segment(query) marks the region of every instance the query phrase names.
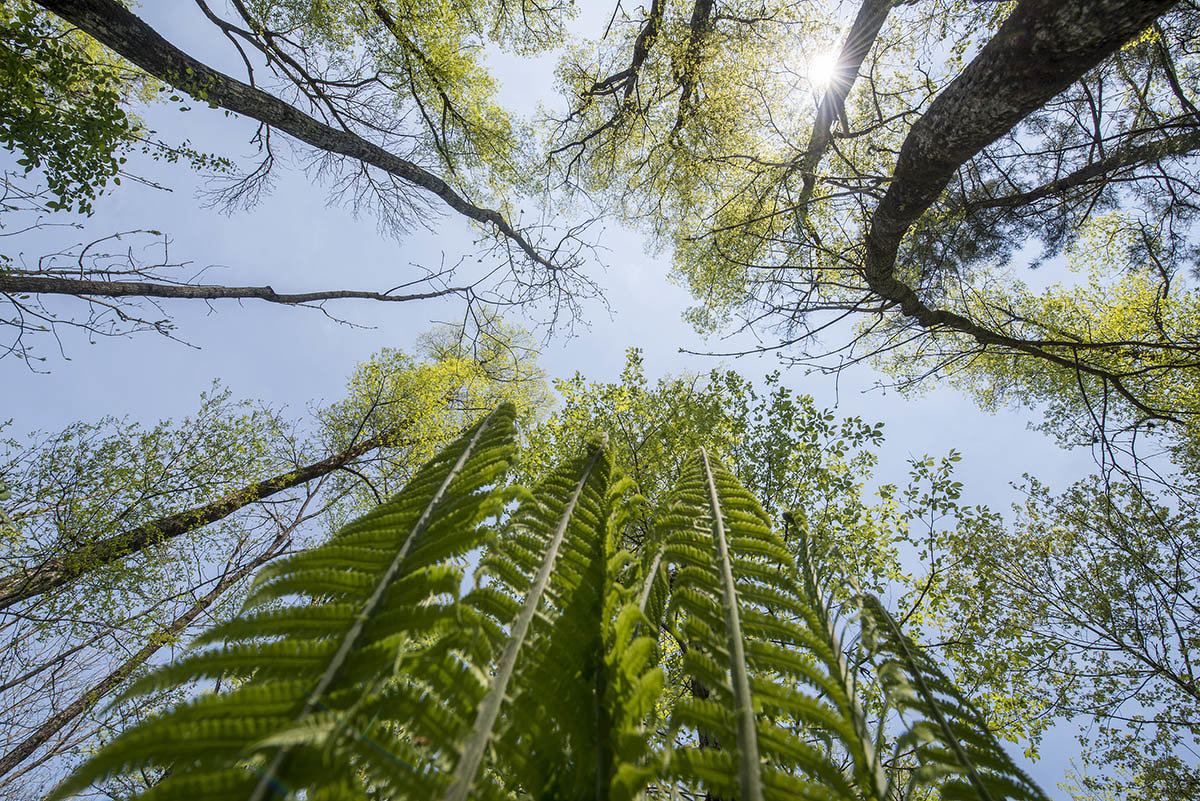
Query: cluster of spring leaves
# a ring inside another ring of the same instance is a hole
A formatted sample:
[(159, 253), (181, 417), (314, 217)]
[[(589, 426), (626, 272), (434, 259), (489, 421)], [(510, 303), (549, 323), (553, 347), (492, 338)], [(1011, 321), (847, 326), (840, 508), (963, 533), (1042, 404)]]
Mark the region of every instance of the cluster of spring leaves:
[[(229, 391), (215, 384), (210, 392), (202, 394), (196, 412), (181, 419), (144, 426), (113, 418), (73, 424), (56, 433), (36, 435), (27, 440), (0, 438), (0, 474), (11, 484), (9, 508), (13, 522), (0, 559), (0, 587), (39, 564), (63, 559), (88, 576), (83, 591), (54, 594), (42, 600), (37, 616), (47, 619), (37, 629), (44, 634), (80, 628), (79, 620), (112, 621), (142, 603), (152, 608), (178, 593), (177, 583), (198, 546), (210, 549), (245, 537), (246, 520), (239, 521), (241, 531), (210, 529), (181, 553), (155, 552), (153, 557), (117, 564), (91, 564), (86, 555), (90, 546), (165, 516), (235, 492), (255, 477), (278, 471), (287, 464), (285, 453), (299, 447), (289, 436), (289, 423), (276, 411), (255, 403), (233, 400)], [(33, 632), (23, 632), (23, 642), (9, 654), (33, 645)], [(127, 626), (126, 635), (152, 635), (153, 630)]]
[[(865, 3), (804, 3), (793, 0), (732, 0), (723, 4), (662, 0), (639, 8), (621, 7), (603, 33), (564, 52), (557, 73), (560, 91), (570, 102), (569, 112), (554, 118), (546, 154), (571, 186), (602, 195), (629, 223), (641, 226), (646, 235), (673, 247), (673, 268), (699, 301), (689, 312), (689, 320), (702, 329), (717, 329), (736, 319), (740, 309), (753, 308), (756, 292), (765, 282), (785, 283), (792, 271), (831, 276), (822, 289), (824, 299), (848, 297), (840, 258), (852, 248), (864, 208), (858, 178), (890, 175), (898, 147), (916, 115), (965, 63), (964, 54), (993, 32), (1005, 10), (986, 4), (951, 2), (875, 4), (894, 8), (861, 71), (864, 76), (839, 110), (839, 142), (819, 164), (821, 183), (810, 204), (798, 200), (805, 177), (799, 166), (830, 78), (813, 66), (841, 52), (850, 22)], [(820, 248), (805, 247), (806, 229), (819, 232)], [(764, 280), (763, 268), (789, 268)]]
[(274, 31), (273, 45), (293, 39), (306, 62), (322, 63), (338, 80), (326, 90), (337, 96), (359, 82), (387, 87), (376, 97), (347, 92), (345, 105), (354, 120), (381, 131), (401, 132), (412, 159), (448, 170), (455, 181), (491, 182), (492, 189), (519, 184), (528, 178), (529, 165), (517, 166), (529, 132), (497, 100), (499, 84), (482, 57), (488, 48), (528, 55), (544, 52), (562, 40), (564, 23), (574, 14), (571, 2), (516, 3), (481, 0), (398, 2), (391, 0), (312, 2), (308, 0), (255, 0), (245, 4), (246, 20), (256, 33)]
[(421, 334), (412, 354), (396, 348), (385, 348), (358, 365), (349, 377), (344, 396), (321, 412), (321, 424), (330, 442), (327, 450), (336, 451), (355, 441), (390, 432), (404, 432), (392, 440), (375, 463), (355, 468), (361, 475), (345, 482), (347, 493), (331, 511), (329, 532), (399, 491), (418, 469), (480, 414), (508, 400), (517, 406), (519, 422), (529, 424), (550, 405), (544, 372), (533, 357), (534, 343), (526, 331), (494, 320), (492, 329), (474, 338), (465, 337), (461, 327), (440, 325)]
[(139, 124), (123, 108), (127, 83), (119, 68), (101, 55), (95, 42), (69, 30), (26, 0), (3, 0), (0, 4), (0, 82), (5, 88), (0, 94), (0, 145), (22, 153), (17, 162), (28, 173), (36, 169), (42, 170), (52, 199), (46, 203), (49, 209), (70, 209), (90, 214), (95, 197), (110, 180), (120, 183), (116, 176), (124, 159), (120, 154), (136, 132)]
[[(36, 213), (62, 211), (90, 216), (97, 198), (111, 185), (119, 185), (129, 151), (135, 148), (156, 161), (187, 164), (195, 170), (216, 173), (230, 172), (234, 163), (228, 158), (194, 149), (186, 140), (172, 145), (157, 139), (135, 112), (135, 104), (155, 102), (166, 88), (86, 35), (27, 0), (0, 0), (0, 81), (5, 89), (0, 95), (0, 146), (18, 155), (15, 160), (25, 177), (34, 179), (28, 199), (37, 199)], [(1, 210), (7, 214), (30, 210), (22, 204), (7, 203)]]
[[(688, 459), (647, 540), (634, 552), (623, 547), (620, 533), (641, 502), (633, 482), (614, 467), (606, 436), (598, 436), (528, 489), (502, 480), (515, 455), (515, 408), (505, 403), (490, 413), (429, 462), (397, 496), (342, 529), (325, 544), (270, 565), (259, 574), (240, 615), (205, 632), (184, 659), (144, 676), (124, 693), (129, 699), (158, 689), (223, 680), (224, 692), (208, 692), (120, 734), (51, 794), (62, 799), (121, 772), (161, 769), (163, 777), (139, 798), (548, 798), (629, 799), (701, 791), (736, 798), (891, 798), (900, 789), (936, 788), (944, 798), (1045, 798), (996, 743), (976, 708), (870, 595), (836, 606), (826, 584), (837, 572), (837, 559), (802, 527), (777, 528), (733, 475), (703, 447)], [(663, 642), (677, 642), (691, 690), (664, 707)], [(868, 674), (889, 705), (891, 726), (869, 726), (861, 702)], [(481, 554), (473, 586), (463, 595), (463, 556)], [(784, 537), (799, 542), (798, 560)]]
[[(1125, 481), (1089, 477), (1058, 493), (1042, 481), (1027, 476), (1021, 490), (1027, 495), (1009, 523), (964, 527), (936, 536), (941, 570), (930, 578), (931, 591), (945, 604), (948, 618), (955, 620), (955, 659), (963, 682), (1026, 708), (1016, 714), (1046, 720), (1055, 715), (1084, 714), (1095, 720), (1079, 737), (1085, 749), (1076, 780), (1079, 797), (1110, 798), (1113, 786), (1126, 787), (1132, 796), (1183, 801), (1200, 793), (1200, 773), (1190, 756), (1200, 736), (1200, 704), (1193, 667), (1200, 640), (1194, 577), (1200, 569), (1200, 517), (1194, 480), (1180, 481), (1178, 493), (1153, 493)], [(1045, 710), (1035, 715), (1032, 698)]]
[[(1194, 361), (1195, 333), (1200, 322), (1200, 295), (1189, 281), (1165, 267), (1160, 245), (1143, 237), (1137, 213), (1116, 211), (1096, 216), (1080, 226), (1070, 247), (1065, 249), (1061, 280), (1040, 288), (993, 271), (981, 270), (989, 285), (978, 292), (963, 295), (958, 311), (978, 318), (1002, 309), (1016, 321), (1013, 330), (1030, 340), (1122, 343), (1121, 347), (1090, 349), (1085, 363), (1121, 377), (1123, 385), (1146, 406), (1176, 419), (1170, 427), (1161, 421), (1144, 422), (1145, 412), (1133, 407), (1095, 376), (993, 350), (979, 353), (955, 366), (953, 382), (989, 410), (1017, 404), (1042, 412), (1045, 421), (1039, 426), (1068, 446), (1094, 444), (1098, 437), (1114, 437), (1126, 430), (1166, 428), (1173, 457), (1179, 465), (1195, 473), (1200, 452), (1197, 413), (1200, 408), (1200, 377)], [(879, 362), (901, 385), (915, 384), (950, 353), (968, 348), (962, 335), (940, 332), (927, 343), (901, 348)]]

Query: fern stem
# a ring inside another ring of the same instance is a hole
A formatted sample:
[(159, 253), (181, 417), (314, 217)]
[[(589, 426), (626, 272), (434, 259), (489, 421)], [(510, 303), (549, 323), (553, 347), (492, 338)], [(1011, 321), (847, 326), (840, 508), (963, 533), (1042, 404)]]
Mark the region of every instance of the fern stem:
[(565, 507), (524, 604), (514, 623), (508, 640), (487, 694), (480, 704), (471, 736), (455, 769), (451, 785), (444, 796), (445, 801), (466, 801), (471, 791), (498, 716), (524, 640), (541, 601), (576, 506), (591, 473), (603, 452), (603, 447), (596, 447), (589, 460)]
[(742, 635), (737, 594), (720, 501), (706, 449), (700, 449), (705, 470), (712, 513), (713, 534), (721, 561), (727, 642), (731, 666), (731, 681), (735, 704), (738, 735), (740, 801), (763, 801), (760, 771), (760, 762), (754, 712)]
[[(836, 632), (833, 611), (824, 594), (810, 548), (809, 532), (798, 525), (800, 567), (803, 573), (803, 585), (811, 608), (821, 625), (819, 633), (827, 642), (835, 661), (827, 664), (833, 679), (839, 683), (847, 704), (845, 712), (849, 717), (859, 745), (859, 753), (854, 755), (865, 775), (866, 782), (860, 782), (860, 789), (870, 798), (882, 801), (892, 796), (880, 762), (874, 740), (868, 732), (865, 715), (859, 700), (856, 676), (851, 670)], [(785, 526), (793, 525), (794, 521), (790, 515), (785, 515)]]
[(648, 569), (639, 599), (638, 604), (639, 611), (645, 614), (646, 608), (664, 553), (664, 548), (659, 548), (654, 557)]
[[(458, 476), (474, 449), (501, 407), (496, 407), (477, 427), (470, 440), (424, 509), (353, 624), (297, 717), (297, 722), (308, 716), (320, 705), (322, 697), (337, 678), (351, 653), (356, 648), (368, 622), (378, 610), (388, 589), (398, 576), (405, 560), (415, 544), (431, 523), (434, 511), (440, 504), (448, 488)], [(261, 801), (272, 785), (289, 752), (285, 746), (277, 752), (252, 793), (249, 801)]]
[(982, 801), (993, 801), (993, 798), (974, 763), (965, 752), (956, 733), (944, 716), (937, 701), (907, 643), (905, 637), (892, 617), (877, 599), (871, 596), (865, 596), (876, 612), (876, 617), (882, 619), (887, 626), (890, 634), (904, 659), (910, 675), (926, 706), (942, 731), (945, 743), (952, 749), (961, 766), (966, 770), (972, 784)]

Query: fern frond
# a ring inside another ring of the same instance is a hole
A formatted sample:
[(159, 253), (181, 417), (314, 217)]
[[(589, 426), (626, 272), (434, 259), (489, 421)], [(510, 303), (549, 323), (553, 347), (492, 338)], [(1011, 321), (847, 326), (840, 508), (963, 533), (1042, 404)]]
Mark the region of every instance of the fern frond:
[(1047, 801), (1046, 797), (1029, 776), (1018, 768), (992, 734), (983, 715), (945, 674), (934, 660), (901, 631), (893, 617), (874, 596), (862, 595), (865, 618), (864, 634), (880, 662), (878, 670), (881, 684), (891, 703), (912, 722), (897, 743), (897, 748), (914, 748), (923, 767), (915, 773), (916, 785), (937, 786), (943, 798), (956, 799)]
[[(693, 698), (678, 702), (672, 718), (676, 731), (694, 731), (700, 747), (680, 747), (672, 754), (665, 778), (686, 783), (700, 782), (715, 794), (772, 799), (795, 793), (807, 797), (884, 798), (884, 784), (841, 653), (841, 645), (802, 586), (801, 574), (785, 542), (773, 531), (759, 505), (726, 469), (702, 451), (686, 467), (674, 500), (659, 522), (663, 560), (674, 567), (669, 610), (684, 649), (683, 667), (693, 679)], [(842, 754), (850, 756), (851, 774), (842, 769)], [(717, 766), (737, 766), (731, 774)]]
[[(837, 554), (818, 555), (808, 532), (778, 534), (755, 499), (704, 449), (691, 458), (637, 554), (621, 549), (628, 522), (644, 512), (645, 502), (613, 465), (602, 438), (551, 472), (534, 490), (497, 486), (512, 453), (514, 410), (506, 405), (487, 417), (423, 468), (397, 497), (339, 531), (328, 543), (267, 567), (258, 576), (240, 614), (197, 638), (191, 654), (132, 683), (124, 697), (192, 685), (226, 684), (124, 732), (54, 791), (53, 801), (117, 773), (151, 767), (168, 775), (137, 800), (176, 798), (253, 801), (269, 795), (323, 801), (379, 799), (624, 801), (704, 787), (713, 795), (755, 801), (792, 799), (886, 801), (894, 796), (859, 699), (858, 669), (874, 657), (883, 694), (905, 723), (896, 747), (917, 755), (911, 782), (951, 799), (1046, 801), (990, 735), (983, 717), (931, 659), (906, 637), (879, 602), (836, 577)], [(482, 548), (475, 586), (463, 599), (457, 557)], [(676, 691), (664, 700), (665, 666), (683, 673)], [(855, 639), (847, 622), (856, 611), (862, 635)], [(495, 532), (480, 525), (488, 519), (504, 521)]]
[[(823, 662), (826, 674), (833, 686), (826, 688), (830, 698), (838, 705), (844, 718), (851, 726), (853, 735), (842, 739), (854, 761), (856, 777), (859, 785), (869, 789), (869, 797), (882, 800), (893, 796), (880, 759), (877, 744), (879, 737), (872, 735), (868, 728), (864, 711), (858, 697), (858, 684), (845, 655), (845, 628), (839, 635), (837, 618), (820, 576), (812, 539), (805, 527), (796, 527), (798, 557), (797, 561), (802, 580), (801, 585), (807, 603), (804, 612), (810, 630), (821, 644), (809, 644), (809, 651)], [(796, 526), (792, 516), (785, 513), (785, 526)], [(858, 586), (850, 579), (852, 586)]]
[[(733, 579), (733, 562), (728, 541), (725, 535), (725, 517), (727, 513), (737, 514), (736, 508), (727, 512), (722, 506), (707, 451), (701, 448), (700, 456), (704, 464), (704, 480), (708, 485), (708, 499), (713, 522), (713, 539), (716, 543), (716, 554), (720, 560), (721, 580), (725, 611), (725, 636), (730, 658), (734, 711), (738, 724), (738, 782), (744, 801), (762, 801), (762, 781), (758, 767), (758, 732), (755, 726), (754, 699), (750, 693), (750, 667), (746, 664), (745, 647), (742, 637), (742, 613), (737, 586)], [(741, 542), (755, 542), (753, 537), (739, 537)]]
[[(583, 523), (595, 529), (597, 520), (589, 520), (579, 502), (591, 480), (596, 487), (593, 492), (603, 498), (603, 484), (608, 476), (593, 473), (606, 454), (603, 446), (593, 446), (590, 453), (573, 464), (552, 474), (544, 486), (541, 503), (523, 505), (510, 529), (532, 533), (552, 531), (537, 570), (518, 615), (512, 623), (508, 639), (487, 692), (476, 713), (475, 721), (458, 758), (450, 784), (444, 795), (445, 801), (465, 801), (473, 793), (485, 751), (494, 736), (494, 730), (522, 648), (550, 583), (550, 577), (556, 566), (568, 529), (572, 524), (579, 525), (577, 515), (584, 518)], [(579, 476), (573, 483), (562, 480), (573, 473)], [(495, 555), (491, 561), (492, 566), (501, 563), (501, 555)], [(510, 553), (519, 546), (514, 539), (510, 544)]]
[[(202, 681), (237, 679), (244, 684), (232, 692), (210, 694), (122, 733), (56, 789), (50, 798), (61, 799), (111, 775), (144, 767), (170, 768), (150, 797), (207, 797), (243, 800), (305, 791), (310, 798), (342, 796), (358, 775), (341, 760), (330, 758), (332, 744), (340, 738), (362, 736), (357, 714), (393, 672), (402, 651), (450, 626), (457, 605), (431, 603), (435, 598), (456, 596), (462, 572), (440, 562), (476, 546), (481, 538), (477, 523), (501, 508), (494, 485), (511, 460), (516, 409), (507, 403), (493, 411), (427, 464), (395, 498), (346, 526), (326, 544), (266, 567), (258, 576), (241, 616), (203, 636), (200, 644), (224, 644), (196, 652), (135, 682), (125, 696)], [(265, 608), (265, 604), (298, 595), (312, 600), (280, 609)], [(289, 759), (300, 748), (304, 758)]]

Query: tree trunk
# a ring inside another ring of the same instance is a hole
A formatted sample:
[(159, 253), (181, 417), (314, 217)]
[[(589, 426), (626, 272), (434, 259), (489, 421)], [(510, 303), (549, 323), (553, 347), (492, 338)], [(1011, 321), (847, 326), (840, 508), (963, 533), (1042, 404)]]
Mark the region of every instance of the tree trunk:
[(912, 287), (895, 277), (895, 263), (903, 237), (936, 200), (959, 167), (1098, 64), (1176, 3), (1172, 0), (1023, 0), (974, 60), (934, 101), (904, 139), (887, 193), (874, 212), (866, 239), (863, 277), (871, 291), (925, 328), (957, 330), (984, 345), (994, 345), (1041, 358), (1065, 368), (1092, 374), (1110, 383), (1125, 399), (1151, 418), (1172, 419), (1165, 412), (1147, 407), (1126, 388), (1119, 377), (1033, 343), (999, 333), (957, 313), (929, 307)]
[(31, 735), (0, 759), (0, 776), (5, 775), (31, 755), (71, 721), (96, 705), (98, 701), (119, 686), (147, 661), (168, 641), (183, 631), (227, 589), (273, 557), (282, 540), (277, 540), (268, 551), (238, 570), (223, 576), (214, 588), (168, 626), (162, 630), (131, 657), (64, 708), (49, 718)]
[(913, 290), (893, 275), (899, 245), (909, 229), (934, 202), (960, 166), (1134, 37), (1174, 4), (1174, 0), (1023, 0), (974, 60), (936, 99), (905, 137), (888, 190), (873, 215), (866, 243), (865, 276), (873, 292), (900, 305), (904, 314), (917, 319), (923, 325), (945, 325), (952, 322), (925, 306)]
[(247, 116), (284, 132), (318, 149), (352, 158), (379, 169), (432, 193), (457, 212), (486, 226), (493, 227), (519, 247), (532, 261), (550, 270), (558, 267), (539, 253), (527, 239), (513, 228), (500, 212), (471, 204), (442, 179), (422, 168), (349, 131), (328, 126), (280, 99), (207, 66), (172, 45), (141, 19), (115, 0), (38, 0), (38, 4), (74, 25), (149, 74), (201, 101)]
[(322, 460), (247, 486), (208, 504), (164, 517), (118, 534), (81, 547), (69, 553), (50, 559), (28, 570), (0, 578), (0, 611), (16, 603), (62, 586), (91, 570), (221, 519), (261, 499), (326, 475), (348, 464), (362, 455), (378, 448), (397, 444), (395, 428), (388, 432), (352, 446)]

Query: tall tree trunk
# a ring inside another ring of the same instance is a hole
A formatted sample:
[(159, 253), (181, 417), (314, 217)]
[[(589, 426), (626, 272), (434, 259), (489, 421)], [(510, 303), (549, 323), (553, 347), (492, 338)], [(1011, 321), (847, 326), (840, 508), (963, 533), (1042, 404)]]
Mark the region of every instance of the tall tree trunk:
[(167, 642), (183, 631), (223, 593), (258, 567), (273, 557), (284, 540), (279, 537), (268, 550), (251, 562), (234, 572), (225, 574), (212, 590), (150, 640), (130, 658), (80, 695), (71, 703), (48, 719), (34, 732), (0, 759), (0, 776), (5, 775), (31, 755), (71, 721), (93, 707), (104, 697), (119, 686), (152, 657)]
[(80, 29), (154, 77), (204, 102), (218, 106), (259, 121), (284, 132), (318, 149), (356, 159), (436, 195), (448, 206), (468, 218), (494, 229), (511, 241), (533, 262), (551, 270), (559, 267), (543, 255), (496, 210), (476, 206), (459, 194), (441, 178), (352, 132), (329, 126), (276, 97), (207, 66), (175, 47), (141, 19), (115, 0), (38, 0), (38, 4)]
[(20, 601), (60, 587), (94, 569), (138, 552), (150, 546), (202, 527), (225, 517), (259, 500), (326, 475), (347, 465), (364, 454), (382, 447), (398, 444), (396, 437), (397, 428), (345, 449), (324, 459), (305, 466), (244, 487), (213, 502), (164, 517), (53, 558), (27, 570), (0, 578), (0, 611)]
[(1033, 343), (1000, 333), (952, 311), (929, 307), (913, 288), (895, 276), (895, 265), (901, 242), (912, 226), (932, 205), (961, 166), (1118, 49), (1176, 3), (1172, 0), (1022, 0), (998, 31), (959, 76), (936, 97), (925, 114), (913, 126), (902, 144), (889, 188), (873, 214), (865, 244), (864, 278), (871, 291), (925, 328), (958, 330), (984, 345), (995, 345), (1041, 358), (1068, 369), (1093, 374), (1110, 383), (1127, 400), (1151, 417), (1164, 418), (1168, 415), (1143, 404), (1114, 375)]

